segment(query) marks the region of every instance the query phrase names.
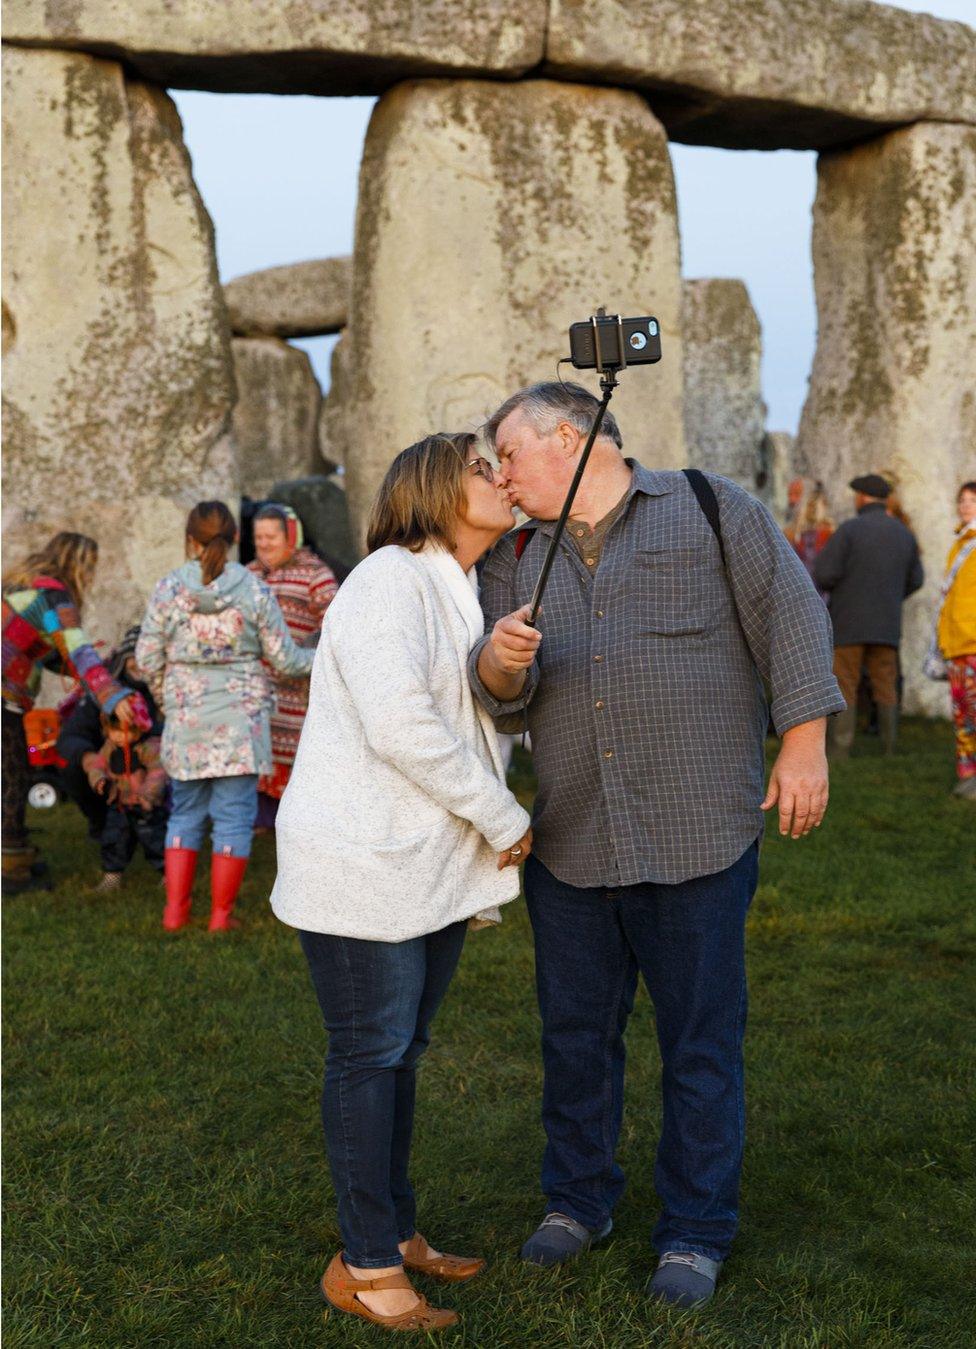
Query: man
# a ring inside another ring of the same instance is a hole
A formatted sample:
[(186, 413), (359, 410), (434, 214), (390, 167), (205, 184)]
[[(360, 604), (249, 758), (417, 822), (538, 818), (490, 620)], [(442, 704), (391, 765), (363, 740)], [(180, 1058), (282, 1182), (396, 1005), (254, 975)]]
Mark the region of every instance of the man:
[[(724, 554), (684, 474), (651, 471), (622, 456), (617, 422), (608, 415), (592, 452), (546, 591), (539, 632), (525, 624), (531, 594), (598, 402), (581, 386), (550, 383), (527, 388), (509, 399), (487, 423), (510, 499), (533, 517), (524, 529), (505, 536), (489, 557), (481, 581), (487, 635), (472, 651), (468, 669), (476, 694), (505, 730), (513, 730), (526, 707), (539, 786), (524, 885), (536, 943), (537, 988), (543, 1025), (546, 1215), (521, 1254), (542, 1266), (574, 1257), (608, 1232), (624, 1178), (614, 1156), (621, 1122), (625, 1027), (641, 972), (654, 1002), (663, 1067), (664, 1122), (654, 1175), (663, 1211), (653, 1237), (661, 1261), (649, 1284), (650, 1295), (684, 1307), (708, 1300), (735, 1233), (743, 1139), (744, 923), (756, 882), (761, 809), (779, 805), (780, 832), (799, 838), (821, 823), (827, 802), (824, 718), (844, 707), (831, 671), (827, 614), (799, 561), (766, 510), (731, 481), (707, 475), (719, 505)], [(763, 800), (763, 747), (768, 715), (762, 680), (771, 684), (773, 718), (784, 741)]]
[(825, 545), (814, 562), (813, 575), (816, 585), (828, 594), (834, 646), (833, 669), (848, 707), (831, 725), (831, 758), (848, 758), (854, 738), (857, 696), (862, 670), (866, 670), (877, 711), (883, 753), (892, 754), (896, 744), (898, 709), (898, 658), (903, 600), (923, 586), (924, 575), (917, 542), (910, 530), (885, 509), (892, 487), (881, 475), (870, 474), (854, 478), (849, 485), (855, 494), (856, 517), (843, 523)]

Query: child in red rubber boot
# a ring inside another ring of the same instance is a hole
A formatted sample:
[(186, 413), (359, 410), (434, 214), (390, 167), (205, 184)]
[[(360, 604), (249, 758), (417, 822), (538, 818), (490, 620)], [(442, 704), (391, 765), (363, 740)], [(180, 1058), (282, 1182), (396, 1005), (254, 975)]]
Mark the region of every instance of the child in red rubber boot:
[(165, 849), (166, 902), (162, 927), (177, 932), (189, 923), (194, 875), (208, 820), (212, 823), (211, 931), (226, 931), (236, 925), (231, 916), (248, 862), (257, 807), (257, 779), (272, 770), (269, 712), (271, 693), (263, 661), (273, 670), (293, 678), (308, 675), (315, 652), (295, 646), (275, 597), (261, 579), (227, 557), (237, 535), (235, 522), (224, 502), (201, 502), (189, 515), (186, 528), (187, 563), (159, 581), (143, 620), (135, 659), (166, 715), (161, 757), (172, 783), (172, 804)]

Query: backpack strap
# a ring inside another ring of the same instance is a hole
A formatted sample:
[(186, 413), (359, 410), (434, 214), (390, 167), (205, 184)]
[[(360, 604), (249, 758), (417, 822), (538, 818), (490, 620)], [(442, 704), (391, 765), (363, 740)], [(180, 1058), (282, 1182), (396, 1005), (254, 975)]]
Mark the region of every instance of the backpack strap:
[(702, 471), (692, 468), (687, 468), (682, 471), (693, 491), (699, 506), (706, 518), (716, 538), (722, 559), (723, 567), (727, 565), (721, 528), (719, 504), (713, 488)]

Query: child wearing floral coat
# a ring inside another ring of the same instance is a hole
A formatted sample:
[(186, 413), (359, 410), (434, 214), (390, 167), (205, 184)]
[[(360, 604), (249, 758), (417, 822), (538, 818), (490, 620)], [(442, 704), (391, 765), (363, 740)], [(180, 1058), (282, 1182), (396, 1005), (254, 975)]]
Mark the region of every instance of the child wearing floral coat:
[(173, 803), (166, 841), (167, 904), (163, 921), (168, 931), (183, 927), (189, 921), (192, 880), (208, 817), (212, 821), (211, 931), (236, 926), (230, 917), (249, 857), (259, 776), (271, 772), (270, 712), (273, 692), (262, 660), (278, 673), (294, 676), (309, 674), (315, 652), (296, 646), (269, 586), (242, 566), (225, 558), (236, 537), (236, 524), (222, 502), (204, 502), (193, 509), (187, 524), (188, 561), (159, 581), (143, 620), (135, 657), (165, 717), (161, 762), (173, 783)]

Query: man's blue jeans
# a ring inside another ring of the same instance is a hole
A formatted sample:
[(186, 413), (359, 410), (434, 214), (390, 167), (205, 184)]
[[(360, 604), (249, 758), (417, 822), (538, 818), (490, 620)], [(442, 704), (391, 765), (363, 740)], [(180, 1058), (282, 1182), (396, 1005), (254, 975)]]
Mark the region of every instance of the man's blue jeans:
[(432, 934), (397, 943), (365, 940), (303, 931), (299, 934), (329, 1037), (322, 1100), (322, 1117), (346, 1261), (356, 1267), (375, 1268), (402, 1264), (398, 1243), (415, 1235), (416, 1205), (408, 1171), (414, 1112), (417, 1063), (429, 1042), (431, 1021), (449, 985), (461, 953), (467, 925), (463, 920)]
[(653, 1000), (662, 1062), (663, 1122), (654, 1179), (663, 1210), (652, 1239), (657, 1249), (695, 1251), (721, 1261), (727, 1256), (736, 1228), (744, 1132), (743, 1042), (746, 1018), (744, 931), (746, 914), (757, 883), (759, 844), (753, 844), (734, 865), (719, 873), (674, 885), (644, 884), (613, 889), (581, 889), (562, 883), (533, 855), (525, 866), (525, 890), (535, 938), (537, 989), (543, 1028), (543, 1122), (547, 1137), (541, 1180), (549, 1211), (561, 1211), (594, 1231), (604, 1226), (622, 1192), (625, 1177), (614, 1159), (622, 1116), (625, 1059), (624, 1032), (641, 973)]
[(257, 809), (257, 775), (235, 775), (223, 777), (172, 781), (172, 802), (166, 837), (166, 847), (199, 850), (203, 842), (208, 818), (212, 821), (212, 850), (215, 855), (226, 854), (246, 858), (250, 856), (254, 825)]

